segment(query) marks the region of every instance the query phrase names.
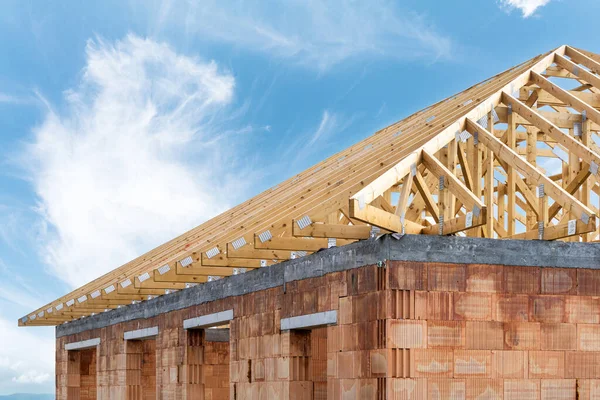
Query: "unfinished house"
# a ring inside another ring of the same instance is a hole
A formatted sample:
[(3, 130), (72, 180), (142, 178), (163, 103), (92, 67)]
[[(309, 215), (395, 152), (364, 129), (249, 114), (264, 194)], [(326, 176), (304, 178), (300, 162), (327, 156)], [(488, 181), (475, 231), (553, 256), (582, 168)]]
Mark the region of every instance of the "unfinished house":
[(600, 55), (563, 45), (412, 115), (78, 289), (30, 313), (18, 322), (23, 326), (56, 325), (56, 397), (60, 400), (122, 399), (394, 399), (600, 399), (600, 243), (597, 215), (599, 206)]

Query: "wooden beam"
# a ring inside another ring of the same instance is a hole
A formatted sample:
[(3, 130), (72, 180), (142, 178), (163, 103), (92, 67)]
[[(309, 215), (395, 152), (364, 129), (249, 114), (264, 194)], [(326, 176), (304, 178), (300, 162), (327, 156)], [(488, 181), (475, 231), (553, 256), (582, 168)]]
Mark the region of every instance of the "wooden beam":
[[(328, 243), (327, 239), (322, 239), (318, 238), (314, 239), (310, 239), (291, 237), (274, 237), (267, 241), (263, 242), (259, 240), (255, 240), (254, 244), (257, 249), (289, 250), (292, 251), (305, 251), (314, 252), (319, 250), (328, 248)], [(340, 246), (353, 242), (346, 240), (338, 240), (336, 245)], [(357, 218), (354, 215), (353, 218)]]
[[(472, 216), (472, 225), (467, 227), (467, 216), (465, 215), (445, 221), (444, 222), (442, 228), (442, 235), (448, 235), (482, 226), (486, 223), (487, 211), (487, 207), (483, 207), (478, 216)], [(440, 235), (440, 223), (424, 228), (421, 232), (422, 234), (431, 235)]]
[[(398, 200), (395, 212), (396, 216), (404, 217), (405, 215), (408, 204), (409, 197), (412, 191), (413, 179), (413, 175), (412, 171), (404, 178), (401, 191)], [(415, 170), (416, 173), (416, 167)]]
[[(204, 252), (201, 258), (201, 265), (205, 267), (216, 266), (236, 268), (260, 268), (261, 266), (260, 259), (233, 258), (229, 258), (226, 254), (222, 253), (215, 256), (209, 259)], [(195, 265), (193, 263), (191, 268), (186, 266), (185, 270), (190, 272), (186, 273), (197, 273), (194, 270)]]
[(367, 204), (371, 203), (376, 198), (384, 194), (387, 189), (401, 181), (410, 171), (412, 165), (420, 164), (420, 152), (416, 152), (409, 155), (393, 167), (385, 172), (374, 181), (362, 189), (352, 196), (352, 199), (359, 199)]
[[(568, 222), (556, 225), (548, 226), (544, 230), (543, 240), (554, 240), (566, 238), (572, 236), (576, 236), (595, 231), (595, 222), (590, 221), (587, 225), (582, 221), (579, 218), (576, 223), (576, 228), (575, 233), (569, 235), (568, 230)], [(535, 229), (508, 237), (511, 239), (527, 240), (536, 240), (539, 236), (539, 232), (537, 228)]]
[[(227, 256), (229, 259), (236, 258), (258, 259), (275, 260), (289, 260), (291, 256), (291, 251), (287, 250), (259, 250), (250, 245), (246, 245), (236, 249), (234, 247), (231, 243), (227, 243)], [(311, 227), (308, 227), (301, 231), (295, 222), (293, 224), (294, 232), (303, 233)], [(294, 236), (312, 236), (310, 235), (298, 235), (294, 234)], [(260, 241), (260, 237), (255, 237), (255, 239)]]
[(561, 88), (539, 74), (533, 71), (531, 73), (531, 80), (541, 88), (553, 96), (564, 102), (564, 103), (581, 112), (585, 110), (588, 118), (600, 125), (600, 111), (599, 111), (591, 105), (582, 100), (577, 96)]
[[(587, 179), (590, 175), (589, 166), (584, 165), (584, 167), (568, 184), (564, 189), (570, 194), (573, 195)], [(562, 207), (559, 203), (555, 203), (550, 206), (548, 216), (550, 221), (558, 214)]]
[(556, 64), (565, 69), (584, 80), (595, 87), (595, 88), (600, 89), (600, 77), (597, 76), (580, 67), (571, 61), (560, 55), (556, 53), (555, 58)]
[(600, 74), (600, 64), (596, 61), (574, 48), (567, 46), (565, 50), (565, 54), (569, 57), (575, 62), (579, 64), (583, 65), (588, 68), (596, 74)]
[(528, 180), (528, 182), (536, 182), (537, 185), (544, 184), (545, 192), (549, 194), (557, 202), (570, 212), (573, 212), (580, 217), (588, 217), (592, 220), (595, 220), (595, 215), (589, 208), (580, 202), (560, 187), (554, 182), (521, 157), (514, 151), (497, 139), (497, 138), (476, 122), (469, 119), (467, 121), (467, 128), (471, 133), (478, 132), (480, 141), (487, 147), (491, 149), (498, 158), (503, 160), (508, 164), (519, 170)]
[(425, 180), (418, 170), (415, 179), (415, 184), (417, 188), (423, 199), (426, 208), (432, 216), (436, 223), (440, 222), (439, 221), (439, 210), (437, 205), (431, 193)]
[(364, 239), (368, 239), (370, 236), (372, 228), (370, 225), (346, 225), (332, 224), (314, 223), (309, 226), (301, 230), (294, 223), (293, 236), (299, 237), (335, 238), (357, 240)]
[[(362, 221), (392, 232), (402, 232), (403, 228), (399, 217), (393, 214), (367, 204), (365, 203), (361, 208), (357, 199), (350, 199), (349, 208), (351, 216)], [(424, 227), (411, 221), (405, 219), (404, 224), (404, 232), (410, 234), (419, 234)]]
[(478, 197), (474, 194), (453, 174), (436, 158), (424, 150), (422, 155), (423, 163), (429, 171), (430, 170), (438, 179), (441, 175), (445, 177), (445, 183), (448, 189), (453, 192), (456, 197), (466, 206), (471, 210), (475, 205), (480, 209), (484, 207), (484, 205)]
[(593, 162), (600, 166), (600, 156), (596, 153), (571, 136), (565, 133), (541, 115), (507, 93), (502, 93), (502, 99), (503, 103), (511, 105), (514, 111), (533, 123), (536, 126), (554, 139), (565, 148), (582, 159), (589, 164)]

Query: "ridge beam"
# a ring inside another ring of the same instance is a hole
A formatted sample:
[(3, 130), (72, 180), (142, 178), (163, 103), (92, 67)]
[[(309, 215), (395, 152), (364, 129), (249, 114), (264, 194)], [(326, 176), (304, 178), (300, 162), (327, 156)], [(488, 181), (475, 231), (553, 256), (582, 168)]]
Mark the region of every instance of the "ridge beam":
[(595, 221), (595, 213), (568, 193), (531, 164), (522, 158), (512, 149), (507, 146), (475, 121), (467, 119), (467, 129), (471, 134), (478, 133), (479, 140), (487, 147), (493, 151), (496, 157), (517, 169), (524, 175), (528, 182), (535, 182), (537, 185), (544, 184), (544, 190), (557, 202), (562, 205), (564, 209), (577, 215), (583, 219), (590, 218), (590, 221)]
[(351, 198), (349, 205), (349, 211), (352, 217), (383, 229), (393, 232), (403, 232), (409, 234), (420, 234), (423, 228), (423, 226), (408, 220), (404, 220), (404, 227), (402, 224), (401, 218), (393, 214), (380, 209), (368, 204), (363, 204), (362, 209), (359, 200)]
[(481, 210), (485, 206), (478, 197), (474, 194), (449, 170), (435, 157), (427, 152), (423, 150), (422, 155), (423, 162), (426, 168), (432, 172), (438, 179), (443, 175), (447, 180), (447, 188), (466, 206), (472, 209), (476, 206)]
[(502, 102), (508, 105), (511, 105), (514, 111), (529, 121), (568, 150), (590, 165), (593, 162), (600, 167), (600, 155), (593, 151), (582, 143), (571, 136), (565, 133), (556, 126), (534, 110), (528, 107), (520, 101), (504, 91), (502, 94)]
[(585, 110), (588, 118), (598, 124), (600, 124), (600, 112), (592, 106), (571, 93), (556, 85), (541, 75), (531, 70), (531, 80), (541, 88), (556, 98), (573, 108), (581, 112), (581, 111)]

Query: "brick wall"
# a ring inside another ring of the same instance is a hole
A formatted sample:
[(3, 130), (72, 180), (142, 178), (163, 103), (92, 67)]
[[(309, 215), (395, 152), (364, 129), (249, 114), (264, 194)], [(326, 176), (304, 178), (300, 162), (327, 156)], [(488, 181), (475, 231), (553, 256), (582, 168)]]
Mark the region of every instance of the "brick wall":
[[(600, 398), (600, 271), (593, 270), (387, 261), (386, 267), (369, 266), (293, 282), (280, 287), (224, 299), (165, 314), (155, 318), (129, 322), (57, 339), (57, 399), (66, 399), (70, 387), (68, 354), (63, 349), (65, 343), (100, 337), (102, 342), (98, 348), (98, 398), (125, 399), (128, 387), (127, 366), (119, 356), (127, 353), (122, 332), (159, 325), (159, 335), (156, 341), (156, 392), (159, 399), (405, 399), (589, 399)], [(183, 319), (234, 309), (229, 343), (206, 343), (201, 331), (184, 331)], [(280, 319), (331, 310), (338, 310), (338, 324), (307, 331), (280, 331)]]

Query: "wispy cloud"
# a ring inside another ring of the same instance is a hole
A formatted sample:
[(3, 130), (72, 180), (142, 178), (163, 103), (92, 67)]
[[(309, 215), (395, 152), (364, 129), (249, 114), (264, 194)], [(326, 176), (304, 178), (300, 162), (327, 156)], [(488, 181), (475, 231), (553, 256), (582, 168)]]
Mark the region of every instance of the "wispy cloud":
[(31, 97), (26, 97), (13, 95), (1, 92), (0, 93), (0, 105), (4, 103), (5, 104), (13, 104), (18, 105), (31, 104), (35, 103), (35, 98)]
[[(328, 110), (324, 110), (318, 123), (314, 128), (297, 135), (293, 141), (287, 143), (282, 152), (281, 160), (292, 160), (287, 162), (287, 167), (294, 171), (300, 166), (306, 167), (316, 160), (311, 159), (318, 154), (326, 154), (328, 149), (335, 145), (335, 138), (346, 131), (354, 122), (356, 118), (355, 116), (347, 118), (340, 114)], [(293, 132), (288, 132), (289, 137)]]
[(3, 391), (12, 392), (22, 392), (23, 390), (41, 392), (51, 392), (53, 388), (54, 354), (54, 342), (51, 328), (43, 328), (43, 334), (39, 329), (36, 333), (16, 327), (14, 321), (8, 321), (0, 316), (0, 343), (9, 344), (0, 346), (0, 387)]
[(527, 18), (533, 15), (537, 9), (546, 5), (551, 1), (549, 0), (499, 0), (502, 7), (509, 10), (517, 9), (521, 11), (523, 18)]
[(327, 137), (333, 132), (337, 125), (337, 116), (333, 115), (326, 109), (323, 113), (321, 121), (317, 129), (312, 136), (306, 146), (310, 146), (314, 145), (317, 141), (323, 137)]
[(64, 113), (57, 113), (49, 102), (45, 122), (35, 129), (33, 139), (23, 157), (23, 164), (32, 166), (29, 171), (39, 202), (38, 212), (43, 223), (41, 255), (53, 273), (73, 286), (81, 285), (194, 226), (227, 207), (231, 201), (232, 186), (237, 194), (247, 185), (243, 172), (235, 175), (239, 153), (227, 134), (248, 134), (248, 127), (237, 129), (232, 121), (237, 115), (232, 109), (235, 81), (232, 75), (219, 69), (217, 64), (178, 54), (167, 45), (132, 35), (112, 44), (99, 39), (89, 41), (86, 49), (87, 63), (78, 86), (65, 93), (67, 105)]
[(293, 0), (282, 2), (271, 0), (256, 2), (202, 0), (174, 3), (169, 0), (142, 3), (153, 12), (156, 30), (184, 24), (187, 34), (206, 39), (231, 43), (243, 49), (267, 53), (281, 59), (292, 60), (297, 63), (323, 71), (345, 60), (358, 57), (389, 57), (405, 61), (419, 59), (450, 59), (454, 45), (451, 39), (438, 31), (425, 15), (399, 8), (394, 2), (387, 0), (376, 0), (365, 2), (346, 0), (321, 1), (315, 0)]

